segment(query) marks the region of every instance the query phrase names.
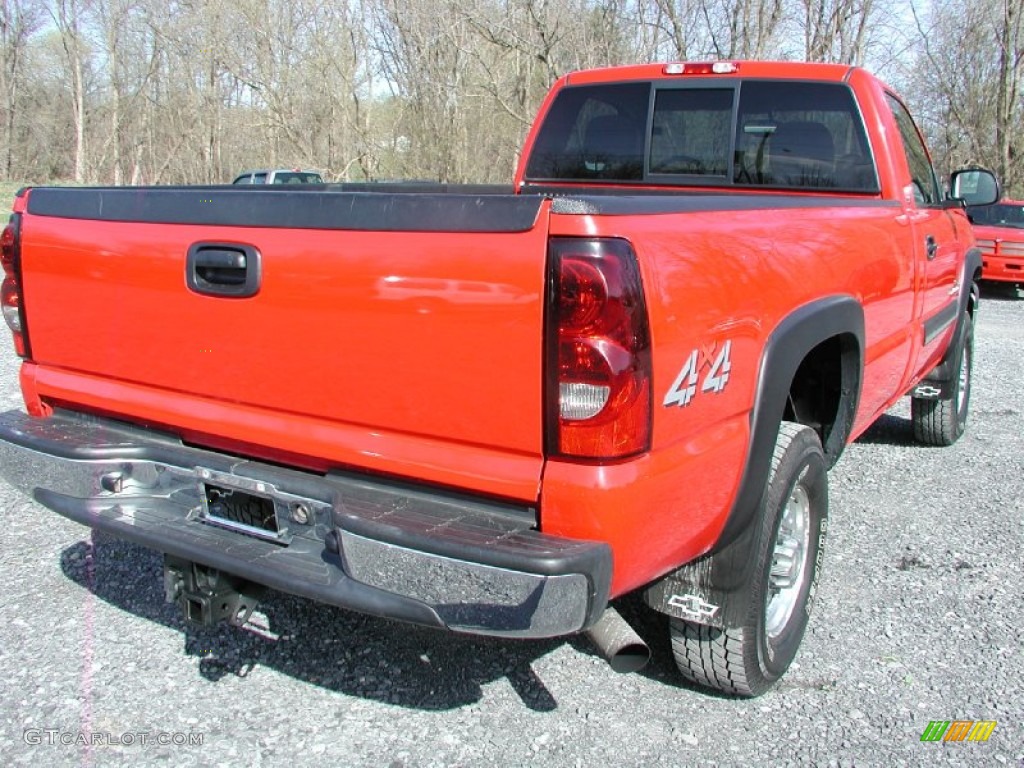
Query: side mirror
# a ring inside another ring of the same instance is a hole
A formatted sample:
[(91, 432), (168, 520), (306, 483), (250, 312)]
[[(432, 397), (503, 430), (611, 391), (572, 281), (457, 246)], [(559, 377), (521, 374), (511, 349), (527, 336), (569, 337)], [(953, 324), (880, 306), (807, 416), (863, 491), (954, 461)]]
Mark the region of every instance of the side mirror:
[(952, 174), (950, 185), (951, 190), (950, 197), (967, 205), (990, 205), (998, 202), (1001, 196), (1001, 192), (998, 181), (993, 173), (985, 169), (961, 169)]

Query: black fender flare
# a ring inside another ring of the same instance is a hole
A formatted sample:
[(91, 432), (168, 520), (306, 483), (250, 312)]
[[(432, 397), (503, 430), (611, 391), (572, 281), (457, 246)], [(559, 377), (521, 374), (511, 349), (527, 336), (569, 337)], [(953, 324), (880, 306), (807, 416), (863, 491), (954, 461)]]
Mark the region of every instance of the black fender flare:
[(823, 446), (829, 467), (839, 458), (851, 432), (860, 394), (864, 354), (864, 313), (861, 304), (851, 295), (837, 295), (823, 298), (801, 306), (783, 319), (768, 337), (761, 361), (754, 403), (750, 418), (751, 437), (741, 480), (729, 515), (717, 542), (710, 553), (687, 564), (651, 585), (645, 592), (645, 599), (652, 608), (670, 615), (719, 627), (733, 618), (731, 610), (745, 610), (748, 601), (729, 599), (751, 583), (750, 573), (755, 561), (757, 521), (770, 471), (771, 460), (791, 385), (801, 363), (814, 348), (831, 338), (840, 337), (852, 340), (842, 347), (842, 396), (836, 421)]
[(973, 314), (980, 302), (980, 289), (979, 282), (981, 278), (983, 263), (982, 254), (979, 248), (973, 246), (965, 253), (965, 263), (961, 286), (961, 311), (970, 310)]

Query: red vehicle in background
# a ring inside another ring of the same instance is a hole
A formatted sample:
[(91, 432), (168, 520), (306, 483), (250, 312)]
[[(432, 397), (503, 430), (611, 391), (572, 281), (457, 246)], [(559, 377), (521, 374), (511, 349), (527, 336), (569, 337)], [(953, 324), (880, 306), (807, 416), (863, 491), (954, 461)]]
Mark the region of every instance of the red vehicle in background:
[(982, 280), (1008, 284), (1015, 290), (1024, 282), (1024, 201), (1004, 199), (997, 203), (987, 206), (969, 206), (968, 211), (983, 259)]

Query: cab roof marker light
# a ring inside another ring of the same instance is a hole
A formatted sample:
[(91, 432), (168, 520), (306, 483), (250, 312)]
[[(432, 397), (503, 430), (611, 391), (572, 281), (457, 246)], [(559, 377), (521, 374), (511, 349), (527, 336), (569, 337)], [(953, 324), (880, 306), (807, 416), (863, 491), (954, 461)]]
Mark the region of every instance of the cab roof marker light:
[(713, 62), (687, 63), (671, 63), (664, 66), (663, 71), (664, 75), (693, 75), (716, 74), (736, 74), (739, 70), (739, 64), (731, 61), (717, 61)]

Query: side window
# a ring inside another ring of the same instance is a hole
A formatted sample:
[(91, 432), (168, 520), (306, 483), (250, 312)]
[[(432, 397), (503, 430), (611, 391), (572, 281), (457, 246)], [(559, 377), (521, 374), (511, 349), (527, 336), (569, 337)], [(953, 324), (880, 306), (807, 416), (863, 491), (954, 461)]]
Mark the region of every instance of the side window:
[(267, 175), (266, 173), (256, 173), (254, 175), (252, 183), (257, 184), (262, 184), (266, 183)]
[(655, 174), (684, 174), (726, 177), (728, 173), (734, 90), (726, 89), (661, 89), (656, 94), (650, 150), (650, 173)]
[(911, 175), (916, 203), (920, 205), (935, 205), (941, 203), (941, 195), (935, 174), (927, 151), (920, 134), (909, 113), (900, 101), (887, 93), (887, 101), (898, 126)]

